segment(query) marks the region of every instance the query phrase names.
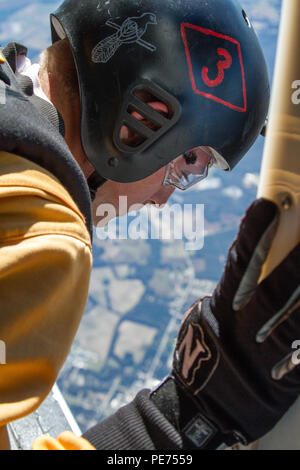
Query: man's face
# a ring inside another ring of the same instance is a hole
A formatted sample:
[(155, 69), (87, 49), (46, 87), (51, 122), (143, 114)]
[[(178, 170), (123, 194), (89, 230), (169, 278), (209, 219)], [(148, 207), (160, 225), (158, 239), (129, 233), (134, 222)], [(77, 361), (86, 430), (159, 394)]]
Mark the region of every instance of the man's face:
[[(167, 165), (163, 167), (153, 174), (139, 181), (128, 183), (120, 183), (108, 181), (98, 189), (93, 205), (93, 219), (94, 225), (101, 224), (101, 220), (108, 222), (107, 216), (104, 219), (104, 211), (98, 208), (102, 204), (111, 204), (114, 208), (115, 215), (120, 217), (131, 210), (137, 210), (137, 204), (141, 207), (147, 204), (151, 204), (159, 207), (165, 204), (175, 189), (174, 185), (163, 185), (168, 168), (168, 175), (177, 181), (176, 187), (181, 187), (177, 185), (183, 174), (185, 179), (188, 173), (200, 173), (207, 167), (212, 155), (201, 147), (196, 147), (189, 152), (193, 154), (193, 161), (189, 166), (182, 154), (175, 160), (176, 164), (172, 168), (172, 176)], [(123, 125), (120, 135), (121, 139), (126, 143), (134, 143), (137, 136), (127, 127)], [(147, 104), (161, 114), (168, 114), (168, 107), (163, 103), (155, 101), (151, 101)], [(140, 114), (134, 111), (132, 115), (144, 123), (144, 125), (151, 125)], [(126, 205), (120, 202), (120, 197), (126, 197)]]
[[(213, 157), (211, 152), (206, 147), (197, 147), (182, 155), (179, 156), (168, 164), (153, 174), (144, 179), (135, 182), (127, 183), (120, 183), (108, 181), (98, 189), (93, 205), (93, 214), (94, 224), (97, 225), (103, 220), (103, 225), (108, 222), (105, 212), (103, 204), (109, 204), (115, 209), (110, 213), (120, 217), (128, 212), (138, 210), (148, 203), (159, 207), (166, 203), (176, 187), (183, 190), (196, 183), (207, 175), (207, 171)], [(124, 204), (124, 198), (127, 200)], [(98, 207), (102, 204), (102, 208)], [(193, 181), (194, 176), (196, 177)]]
[[(96, 213), (100, 203), (109, 203), (113, 205), (118, 216), (125, 215), (124, 208), (119, 206), (119, 199), (122, 195), (127, 197), (127, 209), (134, 205), (142, 205), (151, 204), (160, 206), (166, 203), (173, 192), (175, 188), (162, 186), (166, 172), (166, 165), (153, 174), (139, 181), (128, 183), (119, 183), (111, 181), (107, 181), (97, 192), (93, 205), (93, 218), (95, 226), (100, 220)], [(120, 137), (124, 142), (133, 144), (137, 137), (128, 127), (122, 126)], [(161, 114), (168, 114), (168, 107), (163, 103), (155, 101), (149, 102), (146, 98), (142, 98), (154, 109)], [(141, 121), (146, 125), (151, 126), (140, 114), (134, 111), (132, 114), (135, 118)]]
[(114, 207), (118, 216), (124, 215), (124, 210), (119, 205), (120, 196), (127, 196), (127, 209), (136, 204), (142, 205), (151, 204), (159, 206), (164, 205), (174, 191), (174, 188), (162, 186), (166, 171), (166, 166), (144, 179), (135, 182), (127, 183), (119, 183), (111, 181), (107, 181), (103, 186), (98, 189), (93, 205), (93, 217), (94, 225), (96, 225), (100, 222), (101, 217), (97, 216), (97, 209), (100, 204), (106, 203), (112, 204)]

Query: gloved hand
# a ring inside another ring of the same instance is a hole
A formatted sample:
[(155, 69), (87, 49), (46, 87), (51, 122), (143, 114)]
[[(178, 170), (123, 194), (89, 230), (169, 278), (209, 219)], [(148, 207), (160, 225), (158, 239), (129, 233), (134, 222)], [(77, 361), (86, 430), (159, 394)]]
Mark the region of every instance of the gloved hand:
[(292, 345), (295, 340), (300, 339), (300, 244), (286, 258), (267, 278), (257, 285), (261, 270), (275, 233), (278, 217), (276, 205), (260, 198), (251, 205), (242, 221), (238, 235), (230, 249), (223, 275), (212, 296), (196, 302), (187, 313), (180, 330), (175, 350), (172, 375), (151, 395), (151, 399), (182, 435), (185, 448), (216, 449), (239, 442), (246, 444), (254, 441), (272, 429), (298, 396), (300, 392), (300, 368), (296, 367)]

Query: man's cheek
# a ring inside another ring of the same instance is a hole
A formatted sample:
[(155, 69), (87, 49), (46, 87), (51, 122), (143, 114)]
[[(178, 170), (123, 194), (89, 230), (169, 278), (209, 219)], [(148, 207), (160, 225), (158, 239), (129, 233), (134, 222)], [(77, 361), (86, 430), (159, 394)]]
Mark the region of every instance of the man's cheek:
[(159, 190), (154, 193), (151, 198), (152, 199), (159, 205), (165, 204), (168, 200), (172, 194), (174, 192), (175, 188), (171, 188), (163, 187), (161, 186)]

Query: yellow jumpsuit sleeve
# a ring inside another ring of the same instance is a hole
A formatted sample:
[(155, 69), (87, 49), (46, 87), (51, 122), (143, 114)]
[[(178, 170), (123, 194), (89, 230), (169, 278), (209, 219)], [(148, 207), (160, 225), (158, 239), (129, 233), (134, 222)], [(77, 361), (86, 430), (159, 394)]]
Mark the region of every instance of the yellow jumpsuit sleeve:
[(33, 411), (39, 406), (51, 389), (70, 348), (86, 304), (92, 260), (90, 237), (85, 225), (83, 216), (68, 193), (54, 176), (39, 166), (21, 157), (0, 151), (0, 340), (5, 352), (5, 359), (0, 366), (0, 427)]

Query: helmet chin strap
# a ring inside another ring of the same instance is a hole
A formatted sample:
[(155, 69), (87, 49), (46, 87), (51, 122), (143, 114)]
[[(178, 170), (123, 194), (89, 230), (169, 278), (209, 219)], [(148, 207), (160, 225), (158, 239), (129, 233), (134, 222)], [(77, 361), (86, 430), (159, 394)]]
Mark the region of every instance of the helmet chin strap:
[(96, 194), (97, 191), (107, 180), (103, 177), (95, 170), (89, 177), (87, 180), (90, 192), (91, 200), (94, 201)]

